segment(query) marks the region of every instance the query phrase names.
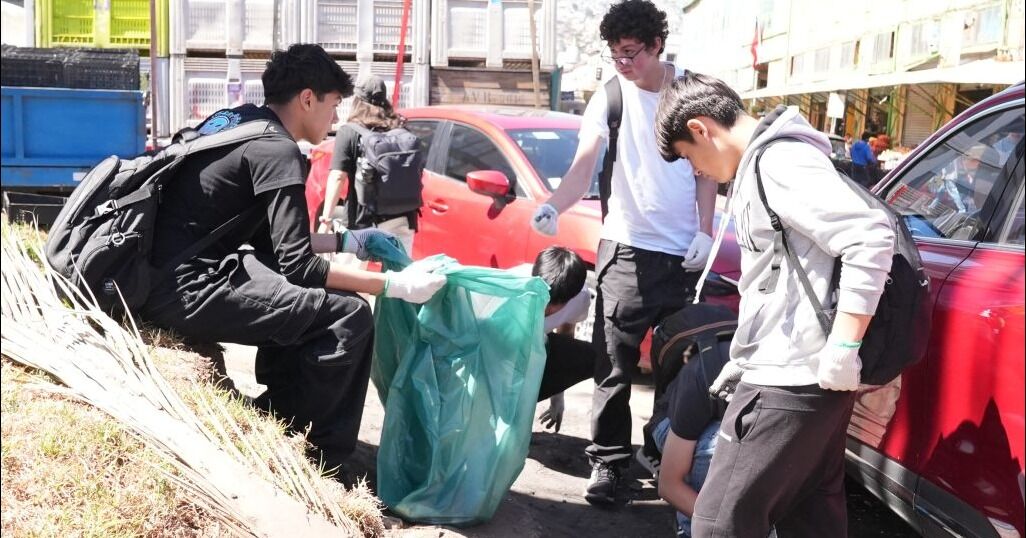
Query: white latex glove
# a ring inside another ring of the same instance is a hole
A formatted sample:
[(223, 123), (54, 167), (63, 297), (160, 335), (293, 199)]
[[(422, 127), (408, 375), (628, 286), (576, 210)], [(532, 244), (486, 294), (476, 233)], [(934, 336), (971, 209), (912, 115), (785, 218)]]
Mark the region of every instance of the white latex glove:
[(392, 234), (375, 228), (367, 228), (356, 230), (345, 230), (341, 232), (340, 245), (338, 252), (342, 252), (354, 254), (360, 260), (365, 261), (370, 258), (370, 253), (366, 250), (366, 245), (369, 239), (374, 236), (383, 236), (396, 245), (400, 244), (399, 240)]
[(858, 389), (862, 364), (859, 355), (860, 344), (856, 343), (829, 341), (821, 352), (819, 357), (818, 378), (819, 386), (824, 389), (842, 391), (853, 391)]
[(391, 271), (386, 272), (386, 283), (384, 293), (385, 297), (401, 299), (414, 304), (421, 304), (427, 301), (446, 284), (446, 276), (425, 271), (411, 266), (399, 272)]
[(539, 421), (545, 429), (552, 429), (557, 433), (559, 432), (565, 407), (564, 400), (564, 393), (561, 392), (552, 396), (549, 400), (550, 405), (539, 417)]
[(690, 244), (684, 260), (681, 265), (687, 271), (700, 271), (704, 269), (713, 245), (713, 239), (708, 234), (698, 231)]
[(538, 233), (549, 236), (555, 236), (558, 230), (558, 224), (559, 212), (551, 205), (546, 203), (539, 206), (531, 218), (531, 225)]
[(732, 360), (725, 363), (720, 373), (710, 386), (709, 389), (710, 394), (726, 401), (730, 402), (738, 384), (745, 370), (741, 366), (737, 361)]

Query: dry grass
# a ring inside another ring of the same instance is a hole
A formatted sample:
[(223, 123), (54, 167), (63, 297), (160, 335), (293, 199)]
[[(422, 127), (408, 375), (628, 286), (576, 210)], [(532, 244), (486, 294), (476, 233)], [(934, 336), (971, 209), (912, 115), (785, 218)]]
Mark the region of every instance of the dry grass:
[[(76, 400), (44, 388), (54, 381), (38, 372), (16, 366), (4, 357), (2, 368), (2, 533), (14, 536), (220, 536), (232, 532), (194, 503), (195, 497), (183, 487), (180, 472), (110, 416)], [(384, 535), (379, 502), (362, 483), (347, 491), (336, 482), (321, 477), (301, 456), (307, 447), (303, 438), (286, 435), (282, 425), (258, 412), (218, 384), (218, 363), (185, 347), (177, 337), (162, 331), (143, 329), (142, 334), (156, 368), (195, 413), (208, 430), (216, 433), (224, 449), (267, 464), (256, 473), (329, 518), (351, 522), (347, 527), (369, 536)], [(10, 230), (21, 239), (32, 259), (38, 261), (42, 238), (28, 226), (12, 226)]]
[(6, 536), (60, 536), (73, 535), (102, 537), (159, 536), (217, 536), (226, 533), (218, 524), (189, 502), (187, 496), (166, 477), (172, 468), (161, 464), (158, 456), (105, 414), (90, 406), (33, 386), (51, 382), (39, 374), (28, 371), (3, 360), (0, 385), (2, 422), (2, 533)]

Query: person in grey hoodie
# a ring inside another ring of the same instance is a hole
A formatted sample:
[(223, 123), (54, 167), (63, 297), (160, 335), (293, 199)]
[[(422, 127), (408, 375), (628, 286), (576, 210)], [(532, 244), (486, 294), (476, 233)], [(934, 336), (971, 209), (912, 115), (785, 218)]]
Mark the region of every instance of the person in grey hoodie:
[[(714, 77), (686, 72), (665, 91), (657, 111), (656, 128), (660, 153), (668, 161), (686, 157), (702, 174), (719, 182), (734, 182), (726, 211), (734, 216), (742, 268), (739, 326), (731, 346), (731, 358), (710, 389), (724, 397), (732, 393), (707, 481), (697, 500), (693, 521), (694, 536), (765, 537), (773, 526), (780, 535), (842, 537), (848, 534), (843, 480), (845, 435), (859, 381), (861, 364), (857, 352), (889, 274), (895, 238), (885, 213), (864, 203), (836, 173), (829, 159), (831, 148), (827, 136), (811, 127), (794, 108), (779, 107), (760, 121), (746, 114), (738, 94)], [(823, 333), (808, 295), (777, 244), (768, 212), (760, 197), (755, 171), (757, 158), (767, 201), (782, 223), (789, 247), (796, 253), (822, 303), (837, 309), (830, 334)], [(715, 256), (728, 220), (723, 218), (712, 249)], [(835, 263), (841, 263), (839, 285), (830, 289)]]

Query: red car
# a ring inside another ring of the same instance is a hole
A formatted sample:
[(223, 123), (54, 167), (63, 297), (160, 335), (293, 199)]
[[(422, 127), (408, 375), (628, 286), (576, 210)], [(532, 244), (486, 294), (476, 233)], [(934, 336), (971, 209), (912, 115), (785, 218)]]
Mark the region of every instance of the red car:
[(1024, 295), (1024, 175), (1023, 171), (1024, 89), (1022, 82), (970, 108), (920, 145), (874, 188), (874, 192), (903, 215), (915, 238), (932, 283), (933, 321), (926, 357), (887, 386), (860, 393), (848, 431), (848, 472), (925, 536), (1024, 536), (1024, 386)]
[[(551, 193), (569, 167), (577, 149), (580, 117), (551, 111), (517, 108), (461, 106), (433, 106), (400, 111), (408, 119), (407, 128), (421, 139), (428, 153), (424, 175), (424, 205), (414, 244), (414, 259), (443, 252), (464, 264), (505, 268), (533, 262), (537, 253), (548, 246), (558, 244), (574, 249), (593, 269), (601, 225), (600, 205), (598, 200), (597, 172), (588, 196), (560, 217), (558, 235), (552, 238), (532, 231), (529, 221), (535, 210)], [(311, 171), (307, 183), (307, 197), (312, 224), (321, 210), (334, 140), (327, 140), (311, 151)], [(725, 279), (714, 275), (707, 289), (737, 310), (736, 288), (727, 274)], [(735, 246), (723, 254), (718, 266), (737, 268), (739, 252)], [(578, 337), (590, 339), (590, 319), (579, 327)], [(647, 356), (647, 342), (643, 354)]]

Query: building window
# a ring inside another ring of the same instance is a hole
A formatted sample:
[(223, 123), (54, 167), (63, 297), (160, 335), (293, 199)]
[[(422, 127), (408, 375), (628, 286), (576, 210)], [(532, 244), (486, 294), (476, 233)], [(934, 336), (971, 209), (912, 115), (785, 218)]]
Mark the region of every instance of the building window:
[(792, 56), (790, 74), (793, 79), (797, 80), (802, 78), (805, 71), (805, 61), (806, 53), (800, 53)]
[(839, 68), (843, 70), (854, 67), (856, 65), (858, 45), (858, 41), (849, 41), (841, 45)]
[(963, 37), (965, 45), (981, 45), (999, 42), (1001, 39), (1003, 26), (1002, 7), (1000, 4), (967, 13)]
[(813, 71), (816, 73), (824, 73), (830, 70), (830, 47), (825, 47), (816, 50), (814, 54), (814, 67)]
[(762, 89), (768, 86), (768, 63), (762, 63), (755, 66), (755, 79), (756, 89)]
[(887, 61), (894, 58), (894, 43), (895, 31), (890, 31), (877, 34), (874, 38), (874, 45), (871, 64), (874, 64)]

